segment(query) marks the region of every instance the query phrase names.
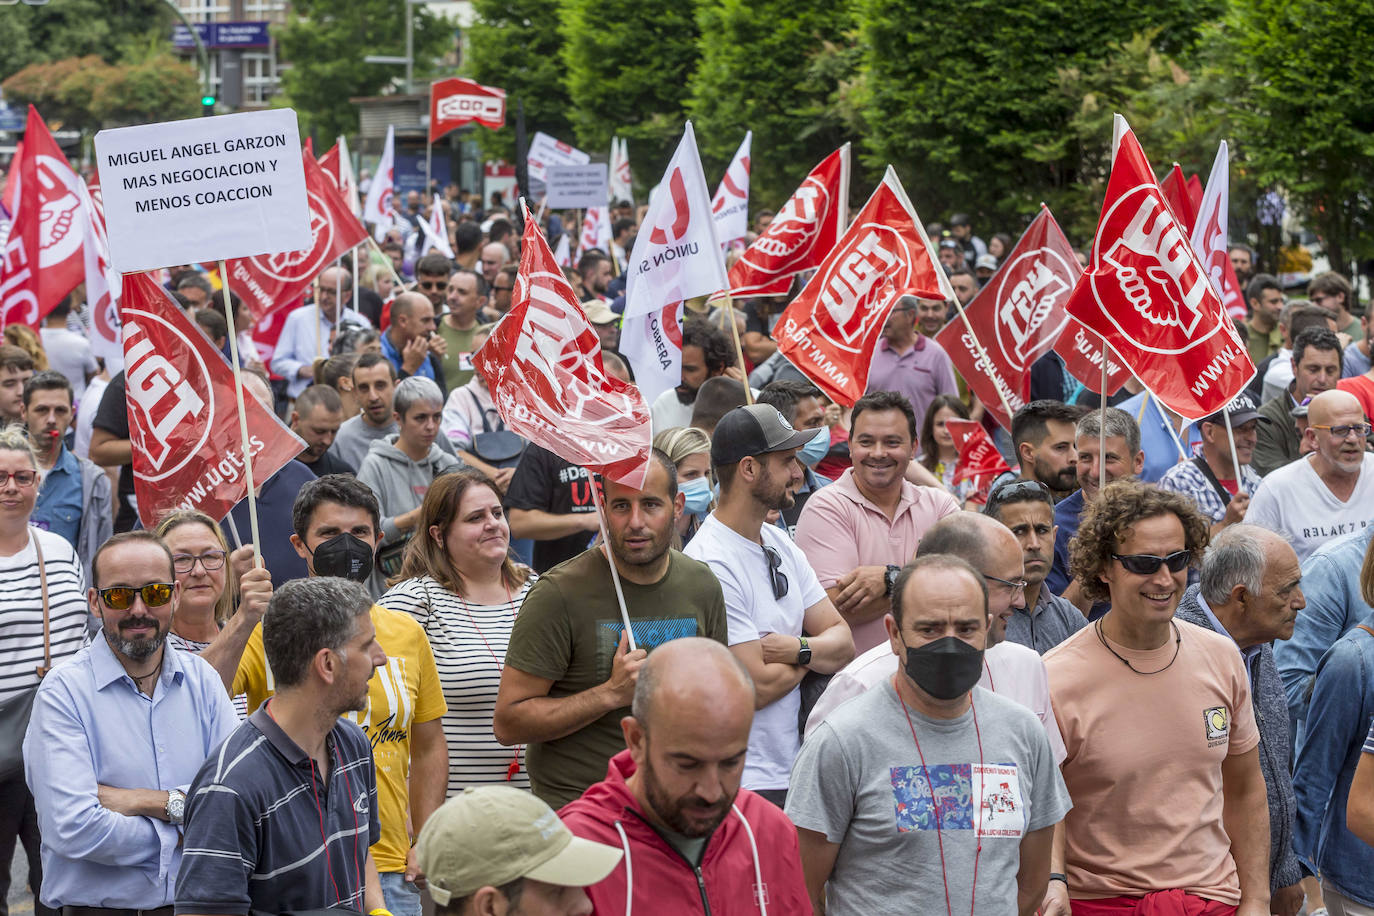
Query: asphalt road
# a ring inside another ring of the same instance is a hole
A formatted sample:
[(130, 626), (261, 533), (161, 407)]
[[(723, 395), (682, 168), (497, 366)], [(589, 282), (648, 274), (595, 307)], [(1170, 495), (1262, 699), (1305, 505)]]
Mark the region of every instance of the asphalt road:
[(7, 899), (10, 916), (17, 916), (21, 914), (32, 913), (33, 907), (33, 901), (27, 886), (27, 862), (21, 845), (16, 843), (16, 851), (10, 867), (10, 872), (12, 879), (11, 888)]

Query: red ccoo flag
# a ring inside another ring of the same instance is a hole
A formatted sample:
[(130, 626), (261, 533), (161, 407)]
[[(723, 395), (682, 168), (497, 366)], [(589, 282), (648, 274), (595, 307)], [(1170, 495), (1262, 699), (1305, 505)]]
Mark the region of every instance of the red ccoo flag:
[(864, 392), (877, 339), (898, 297), (909, 293), (925, 299), (947, 300), (955, 297), (922, 224), (890, 165), (881, 183), (802, 292), (783, 313), (774, 331), (781, 352), (835, 401), (851, 406)]
[(29, 106), (24, 142), (11, 168), (11, 177), (15, 179), (11, 211), (13, 218), (0, 272), (0, 326), (19, 323), (34, 327), (86, 277), (83, 250), (89, 211), (83, 201), (88, 196), (84, 183), (71, 167), (33, 105)]
[[(165, 511), (193, 507), (220, 521), (248, 491), (232, 369), (200, 330), (188, 320), (160, 284), (146, 273), (126, 274), (120, 306), (127, 386), (127, 405), (137, 506), (143, 526), (151, 530)], [(250, 394), (244, 392), (254, 481), (264, 482), (303, 450), (306, 444)]]
[(837, 244), (848, 224), (849, 144), (846, 144), (816, 166), (775, 216), (768, 229), (746, 249), (729, 271), (729, 291), (731, 296), (785, 295), (790, 285), (787, 281), (795, 274), (818, 266)]
[(651, 450), (650, 412), (637, 388), (605, 374), (598, 338), (527, 206), (522, 203), (525, 221), (518, 278), (511, 311), (499, 321), (486, 344), (473, 355), (473, 366), (486, 380), (500, 415), (512, 430), (570, 462), (637, 489), (643, 485)]
[(1117, 116), (1112, 169), (1088, 269), (1081, 277), (1066, 307), (1070, 315), (1098, 334), (1164, 405), (1186, 419), (1196, 420), (1224, 408), (1254, 376), (1254, 366), (1204, 268), (1156, 182), (1147, 159), (1123, 117)]
[(228, 260), (230, 288), (245, 300), (256, 320), (290, 304), (304, 294), (315, 278), (326, 266), (367, 238), (366, 230), (349, 209), (333, 180), (306, 150), (303, 157), (312, 235), (311, 249)]
[(452, 130), (474, 121), (493, 130), (503, 128), (505, 120), (506, 92), (502, 89), (483, 86), (474, 81), (462, 78), (450, 78), (431, 83), (430, 91), (430, 114), (429, 143), (433, 143)]

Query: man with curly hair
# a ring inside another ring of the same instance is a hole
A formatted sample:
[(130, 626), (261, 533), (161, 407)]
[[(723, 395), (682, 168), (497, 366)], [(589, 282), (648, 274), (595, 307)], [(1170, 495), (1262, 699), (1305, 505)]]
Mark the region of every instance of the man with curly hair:
[(1075, 916), (1138, 912), (1137, 905), (1159, 914), (1266, 916), (1270, 913), (1268, 823), (1265, 786), (1258, 758), (1258, 735), (1246, 669), (1233, 643), (1217, 633), (1174, 619), (1190, 566), (1199, 562), (1209, 537), (1208, 523), (1188, 497), (1133, 480), (1120, 480), (1107, 486), (1088, 506), (1070, 549), (1070, 566), (1089, 600), (1110, 600), (1111, 611), (1045, 655), (1054, 710), (1069, 754), (1061, 768), (1075, 805), (1066, 819), (1066, 879)]

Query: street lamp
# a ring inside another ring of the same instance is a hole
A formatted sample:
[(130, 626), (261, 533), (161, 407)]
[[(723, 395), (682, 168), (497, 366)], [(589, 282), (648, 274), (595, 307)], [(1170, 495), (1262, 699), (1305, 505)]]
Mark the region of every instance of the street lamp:
[(413, 17), (412, 6), (422, 4), (428, 0), (405, 0), (406, 9), (405, 18), (406, 56), (392, 56), (370, 55), (363, 58), (365, 63), (376, 64), (404, 65), (406, 69), (405, 74), (405, 88), (407, 93), (413, 93), (413, 66), (414, 60)]

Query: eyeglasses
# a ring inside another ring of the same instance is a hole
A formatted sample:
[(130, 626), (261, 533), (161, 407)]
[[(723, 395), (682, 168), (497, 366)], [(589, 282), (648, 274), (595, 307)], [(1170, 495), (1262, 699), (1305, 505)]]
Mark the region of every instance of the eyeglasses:
[(1171, 573), (1178, 573), (1187, 567), (1192, 557), (1191, 551), (1185, 549), (1175, 552), (1163, 557), (1155, 555), (1142, 554), (1138, 555), (1126, 555), (1112, 554), (1113, 558), (1121, 563), (1122, 567), (1128, 572), (1139, 575), (1153, 575), (1158, 571), (1161, 565), (1165, 565)]
[[(1336, 440), (1344, 439), (1350, 436), (1353, 431), (1359, 439), (1368, 436), (1371, 430), (1371, 425), (1367, 423), (1357, 424), (1321, 425), (1309, 424), (1309, 428), (1327, 430)], [(3, 480), (0, 480), (0, 485), (3, 485)]]
[(427, 290), (438, 290), (445, 289), (447, 285), (447, 281), (420, 281), (416, 284), (420, 289)]
[(32, 486), (36, 479), (36, 472), (31, 470), (22, 470), (11, 473), (4, 471), (0, 471), (0, 487), (7, 486), (12, 478), (17, 487), (24, 488)]
[(135, 595), (141, 596), (145, 606), (150, 608), (164, 606), (170, 601), (174, 590), (174, 583), (150, 583), (137, 588), (121, 586), (100, 589), (97, 593), (104, 604), (114, 610), (126, 610), (132, 606)]
[(1014, 594), (1019, 591), (1023, 591), (1027, 587), (1028, 583), (1024, 580), (1008, 580), (984, 573), (983, 576), (986, 580), (999, 584), (1007, 588)]
[(201, 563), (202, 568), (207, 571), (217, 570), (224, 566), (226, 555), (224, 550), (211, 550), (199, 555), (173, 554), (173, 568), (176, 573), (190, 573), (194, 568), (197, 561)]
[(497, 285), (493, 284), (490, 289), (495, 292), (501, 292), (503, 291), (508, 292), (513, 290), (515, 286), (511, 286)]
[(775, 548), (765, 545), (762, 549), (765, 554), (772, 588), (775, 599), (780, 600), (788, 594), (790, 586), (786, 574), (781, 571), (782, 557)]

